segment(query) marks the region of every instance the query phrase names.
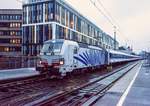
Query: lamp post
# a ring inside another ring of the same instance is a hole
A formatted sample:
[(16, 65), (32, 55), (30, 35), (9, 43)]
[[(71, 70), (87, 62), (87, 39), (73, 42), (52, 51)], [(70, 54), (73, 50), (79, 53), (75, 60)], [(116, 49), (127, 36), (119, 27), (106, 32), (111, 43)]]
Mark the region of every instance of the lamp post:
[(114, 26), (114, 50), (116, 50), (116, 26)]

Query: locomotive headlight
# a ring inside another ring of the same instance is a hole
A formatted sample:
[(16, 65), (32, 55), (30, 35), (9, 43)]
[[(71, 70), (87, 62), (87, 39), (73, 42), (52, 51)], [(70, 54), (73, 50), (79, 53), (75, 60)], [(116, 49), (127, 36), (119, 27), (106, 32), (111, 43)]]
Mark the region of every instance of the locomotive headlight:
[(61, 66), (62, 65), (64, 64), (64, 59), (63, 58), (61, 59), (60, 60), (59, 62)]
[(64, 63), (64, 61), (60, 61), (60, 65), (63, 65)]
[(48, 61), (45, 59), (43, 59), (38, 62), (42, 65), (48, 65)]
[(44, 53), (40, 53), (40, 55), (44, 55)]

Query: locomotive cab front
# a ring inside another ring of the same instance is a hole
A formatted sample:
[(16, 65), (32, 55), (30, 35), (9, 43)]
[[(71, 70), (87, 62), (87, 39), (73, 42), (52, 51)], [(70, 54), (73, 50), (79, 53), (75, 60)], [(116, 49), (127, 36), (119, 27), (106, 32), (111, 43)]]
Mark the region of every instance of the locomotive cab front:
[(49, 72), (53, 74), (59, 74), (59, 68), (64, 65), (64, 60), (62, 52), (62, 50), (64, 42), (63, 40), (49, 40), (51, 41), (46, 41), (44, 44), (42, 49), (40, 53), (40, 58), (37, 64), (36, 70), (42, 72), (40, 73)]
[(41, 72), (42, 73), (46, 73), (44, 72), (51, 74), (51, 75), (55, 75), (66, 76), (66, 73), (71, 71), (73, 70), (75, 65), (78, 66), (75, 64), (77, 64), (75, 60), (73, 58), (76, 53), (75, 52), (77, 47), (78, 49), (78, 45), (77, 43), (72, 41), (66, 40), (56, 39), (58, 40), (50, 40), (45, 42), (42, 49), (40, 53), (40, 60), (37, 65), (36, 70)]

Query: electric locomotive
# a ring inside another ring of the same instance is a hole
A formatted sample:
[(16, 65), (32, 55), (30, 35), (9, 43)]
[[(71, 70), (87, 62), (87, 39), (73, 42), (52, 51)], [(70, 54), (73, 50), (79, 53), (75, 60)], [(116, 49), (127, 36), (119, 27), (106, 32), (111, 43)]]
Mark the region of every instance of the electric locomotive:
[(126, 62), (138, 60), (140, 58), (137, 56), (128, 54), (112, 50), (108, 50), (98, 47), (84, 44), (69, 40), (61, 39), (56, 39), (54, 40), (49, 40), (45, 42), (42, 49), (40, 53), (40, 60), (37, 65), (36, 69), (42, 73), (46, 72), (50, 75), (62, 76), (66, 76), (69, 72), (69, 74), (76, 72), (78, 73), (79, 72), (85, 70), (91, 70), (97, 68), (101, 68), (101, 67), (120, 62)]

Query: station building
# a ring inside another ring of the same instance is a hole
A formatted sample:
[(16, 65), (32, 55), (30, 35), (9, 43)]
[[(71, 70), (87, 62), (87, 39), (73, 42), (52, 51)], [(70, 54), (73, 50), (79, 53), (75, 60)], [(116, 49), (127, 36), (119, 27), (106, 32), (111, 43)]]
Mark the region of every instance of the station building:
[(22, 38), (22, 10), (18, 9), (0, 9), (0, 56), (17, 56), (21, 55)]
[(106, 49), (114, 49), (116, 43), (116, 48), (118, 48), (119, 43), (110, 36), (104, 32), (97, 26), (94, 24), (84, 16), (77, 12), (73, 7), (68, 4), (63, 0), (28, 0), (27, 2), (23, 4), (23, 47), (22, 51), (24, 55), (38, 55), (42, 47), (44, 41), (52, 39), (66, 39), (71, 40), (90, 45), (93, 45), (105, 48)]

